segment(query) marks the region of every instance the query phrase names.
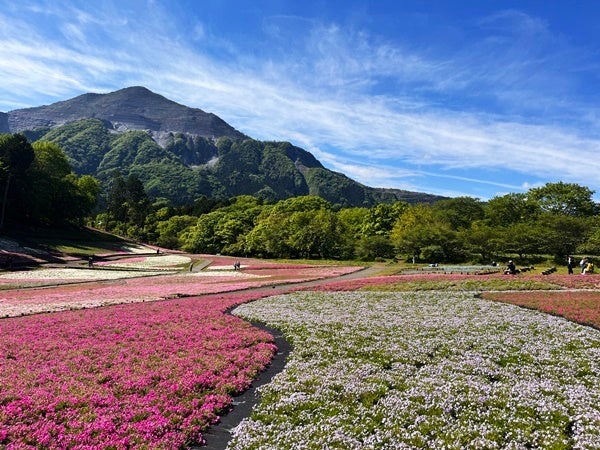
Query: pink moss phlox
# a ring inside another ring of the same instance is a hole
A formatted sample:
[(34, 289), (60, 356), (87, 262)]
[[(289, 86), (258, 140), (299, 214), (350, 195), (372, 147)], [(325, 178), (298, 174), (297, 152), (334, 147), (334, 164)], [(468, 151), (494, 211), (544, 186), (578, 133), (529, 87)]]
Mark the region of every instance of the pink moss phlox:
[(69, 311), (58, 314), (30, 316), (2, 321), (0, 351), (3, 369), (0, 373), (0, 446), (24, 449), (27, 445), (39, 448), (179, 448), (187, 442), (202, 442), (202, 432), (232, 405), (231, 395), (248, 387), (255, 375), (269, 363), (275, 350), (271, 336), (234, 317), (222, 314), (228, 308), (265, 294), (247, 292), (239, 294), (223, 294), (153, 303), (133, 304), (82, 311)]
[(575, 322), (600, 328), (600, 291), (524, 291), (522, 292), (503, 292), (483, 293), (483, 298), (517, 305), (564, 317)]

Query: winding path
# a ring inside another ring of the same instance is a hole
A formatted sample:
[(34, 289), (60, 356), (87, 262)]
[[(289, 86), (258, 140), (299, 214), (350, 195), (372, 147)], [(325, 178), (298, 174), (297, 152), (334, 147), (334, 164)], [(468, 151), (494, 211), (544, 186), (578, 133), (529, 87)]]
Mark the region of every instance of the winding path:
[[(286, 364), (287, 358), (292, 349), (279, 330), (267, 327), (263, 324), (253, 323), (253, 325), (266, 331), (273, 335), (278, 350), (270, 364), (265, 370), (261, 372), (250, 388), (234, 398), (233, 408), (229, 413), (222, 417), (219, 423), (213, 426), (204, 433), (206, 444), (200, 447), (191, 447), (192, 450), (208, 449), (213, 450), (225, 450), (232, 436), (231, 431), (245, 418), (249, 416), (253, 407), (258, 401), (257, 388), (270, 382), (275, 375), (283, 370)], [(311, 281), (253, 288), (252, 291), (270, 293), (277, 295), (286, 293), (299, 286), (304, 287), (317, 286), (335, 280), (343, 280), (363, 278), (379, 274), (383, 268), (379, 266), (371, 266), (348, 274)]]

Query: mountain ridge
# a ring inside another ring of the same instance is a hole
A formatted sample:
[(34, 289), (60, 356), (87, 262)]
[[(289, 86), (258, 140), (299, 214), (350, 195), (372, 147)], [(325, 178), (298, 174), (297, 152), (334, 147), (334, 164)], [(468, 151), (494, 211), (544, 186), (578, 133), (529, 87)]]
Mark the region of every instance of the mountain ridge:
[(2, 130), (2, 121), (0, 117), (0, 131), (13, 133), (44, 127), (52, 128), (85, 119), (99, 119), (116, 131), (145, 130), (155, 133), (176, 131), (209, 138), (224, 136), (236, 139), (248, 138), (214, 114), (206, 112), (198, 108), (191, 108), (168, 99), (141, 86), (132, 86), (106, 94), (88, 93), (66, 100), (46, 105), (9, 111), (6, 118), (7, 127)]
[(355, 181), (343, 174), (326, 169), (310, 152), (286, 142), (266, 142), (254, 140), (237, 130), (214, 114), (179, 104), (141, 86), (133, 86), (105, 94), (89, 93), (52, 104), (0, 113), (0, 132), (24, 132), (31, 141), (45, 140), (57, 143), (64, 150), (75, 173), (95, 175), (108, 189), (115, 173), (138, 176), (148, 194), (156, 198), (164, 198), (175, 204), (191, 203), (200, 196), (223, 198), (241, 195), (251, 195), (272, 201), (303, 195), (318, 195), (337, 206), (371, 206), (377, 203), (399, 201), (430, 203), (446, 197), (397, 189), (369, 187)]

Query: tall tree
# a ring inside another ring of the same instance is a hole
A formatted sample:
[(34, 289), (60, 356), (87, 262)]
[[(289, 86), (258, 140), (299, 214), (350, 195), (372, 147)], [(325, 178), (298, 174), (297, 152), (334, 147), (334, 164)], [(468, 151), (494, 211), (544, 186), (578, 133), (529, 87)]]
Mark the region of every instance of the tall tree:
[(548, 183), (541, 187), (533, 188), (528, 191), (529, 196), (538, 203), (542, 211), (555, 214), (578, 217), (588, 217), (593, 215), (596, 211), (596, 205), (592, 198), (594, 192), (588, 188), (574, 183), (567, 183), (559, 182), (557, 183)]
[(447, 223), (455, 230), (466, 229), (476, 220), (484, 219), (484, 207), (482, 202), (475, 198), (469, 197), (455, 197), (457, 198), (444, 199), (434, 203), (432, 207), (443, 222)]
[[(26, 171), (34, 160), (34, 152), (32, 147), (25, 136), (21, 134), (0, 134), (0, 178), (4, 183), (4, 189), (2, 197), (2, 206), (0, 214), (0, 229), (3, 228), (5, 219), (6, 209), (10, 201), (11, 184), (18, 184), (23, 181), (24, 175)], [(17, 205), (19, 201), (14, 201), (13, 204)]]
[(381, 203), (369, 209), (363, 223), (362, 233), (363, 237), (376, 235), (389, 237), (390, 233), (396, 222), (409, 207), (408, 203), (399, 201), (393, 204)]
[(27, 172), (28, 186), (26, 196), (26, 206), (29, 220), (39, 223), (46, 224), (77, 223), (90, 213), (95, 205), (100, 186), (96, 179), (88, 175), (77, 177), (73, 172), (65, 154), (57, 144), (45, 141), (38, 141), (33, 144), (35, 159)]
[(125, 222), (127, 219), (127, 207), (126, 209), (127, 195), (126, 182), (122, 175), (119, 171), (113, 172), (109, 187), (107, 198), (107, 209), (114, 219), (121, 222)]
[(147, 216), (150, 212), (151, 208), (151, 202), (140, 179), (135, 174), (130, 174), (125, 182), (127, 212), (128, 220), (137, 226), (142, 227)]
[(505, 227), (515, 223), (534, 220), (539, 211), (539, 207), (538, 203), (523, 193), (511, 193), (509, 194), (495, 197), (489, 200), (485, 208), (485, 218), (489, 221), (491, 226), (501, 226)]

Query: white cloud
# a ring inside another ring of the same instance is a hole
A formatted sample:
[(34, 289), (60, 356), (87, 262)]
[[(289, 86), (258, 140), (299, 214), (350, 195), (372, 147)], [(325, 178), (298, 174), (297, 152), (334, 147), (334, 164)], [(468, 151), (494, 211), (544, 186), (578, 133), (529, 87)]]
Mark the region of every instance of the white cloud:
[[(600, 142), (578, 126), (581, 121), (598, 124), (596, 108), (571, 100), (563, 101), (558, 108), (551, 107), (555, 88), (564, 93), (570, 88), (569, 74), (559, 74), (556, 69), (569, 55), (569, 49), (550, 35), (547, 24), (516, 11), (505, 12), (478, 23), (489, 31), (489, 37), (452, 54), (432, 56), (361, 30), (291, 16), (270, 18), (264, 24), (274, 42), (269, 54), (258, 49), (255, 54), (239, 53), (233, 44), (200, 21), (191, 25), (192, 42), (185, 42), (166, 11), (154, 2), (130, 15), (125, 8), (116, 16), (110, 3), (93, 4), (90, 10), (56, 6), (50, 2), (48, 8), (27, 12), (54, 21), (67, 40), (46, 33), (34, 23), (14, 16), (14, 10), (0, 11), (0, 46), (1, 110), (37, 105), (35, 98), (57, 101), (86, 92), (105, 92), (131, 85), (143, 85), (175, 101), (215, 113), (247, 135), (266, 140), (288, 140), (314, 152), (328, 167), (372, 186), (410, 186), (426, 191), (434, 167), (444, 171), (474, 169), (479, 172), (507, 169), (535, 178), (562, 177), (567, 181), (584, 183), (598, 178)], [(458, 113), (461, 102), (468, 103), (479, 95), (503, 106), (496, 113), (482, 112), (476, 101)], [(539, 47), (515, 48), (516, 41), (524, 35), (539, 39)], [(305, 26), (306, 34), (288, 42), (285, 26)], [(537, 116), (535, 123), (518, 113), (522, 110), (549, 108), (545, 115)], [(486, 180), (485, 175), (470, 178), (475, 184), (514, 188)], [(545, 47), (557, 43), (561, 51), (548, 62)], [(571, 123), (555, 120), (562, 116), (579, 118)], [(540, 70), (550, 61), (550, 70)], [(428, 177), (420, 169), (428, 167)], [(414, 179), (424, 184), (414, 187)]]

